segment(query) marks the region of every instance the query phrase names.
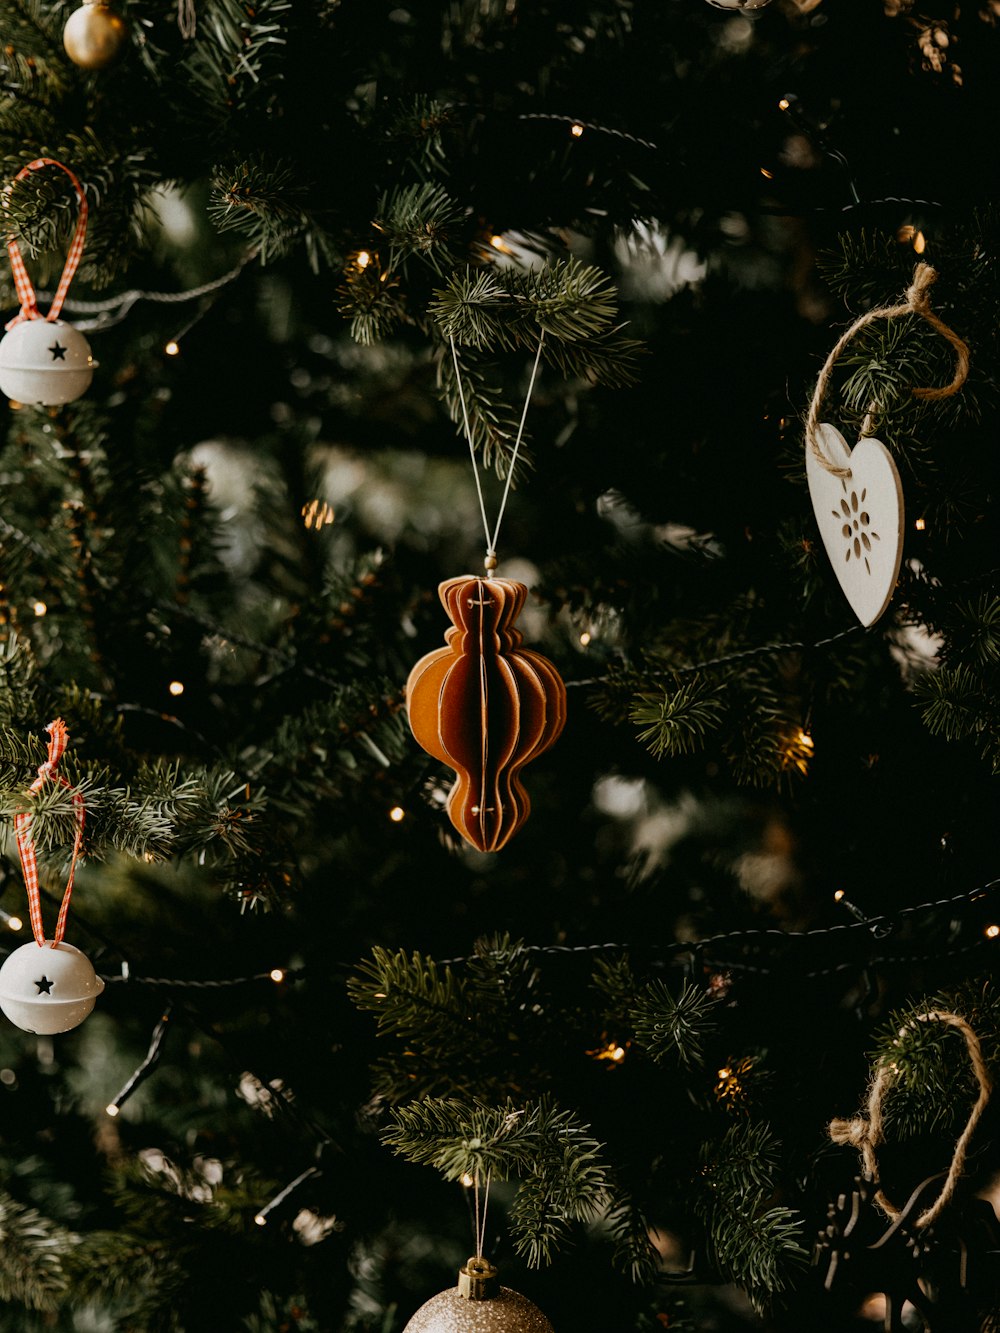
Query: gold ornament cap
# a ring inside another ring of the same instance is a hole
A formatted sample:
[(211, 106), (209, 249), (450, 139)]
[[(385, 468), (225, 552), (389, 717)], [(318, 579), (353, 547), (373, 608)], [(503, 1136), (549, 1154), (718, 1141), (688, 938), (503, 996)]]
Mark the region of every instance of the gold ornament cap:
[(495, 1299), (499, 1293), (498, 1270), (484, 1257), (471, 1257), (459, 1272), (457, 1288), (458, 1294), (469, 1300), (480, 1301)]

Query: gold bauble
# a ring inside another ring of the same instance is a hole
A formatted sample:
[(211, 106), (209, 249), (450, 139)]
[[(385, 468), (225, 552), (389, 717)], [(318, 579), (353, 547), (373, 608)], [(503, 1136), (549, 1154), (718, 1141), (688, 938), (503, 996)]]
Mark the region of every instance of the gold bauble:
[(120, 56), (128, 38), (128, 28), (122, 17), (107, 5), (89, 0), (71, 14), (64, 27), (63, 42), (67, 53), (73, 62), (85, 69), (101, 69), (111, 64)]
[(417, 1310), (404, 1329), (404, 1333), (553, 1333), (552, 1325), (533, 1302), (511, 1289), (496, 1284), (496, 1271), (487, 1259), (470, 1259), (460, 1272), (458, 1286), (433, 1297)]

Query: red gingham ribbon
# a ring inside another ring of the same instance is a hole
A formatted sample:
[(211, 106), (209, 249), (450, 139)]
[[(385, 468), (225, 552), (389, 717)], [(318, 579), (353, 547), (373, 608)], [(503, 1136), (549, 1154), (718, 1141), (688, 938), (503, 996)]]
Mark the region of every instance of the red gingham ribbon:
[[(27, 892), (31, 925), (35, 940), (41, 946), (46, 943), (42, 918), (35, 847), (30, 834), (31, 814), (19, 812), (14, 819), (15, 835)], [(55, 770), (66, 747), (68, 736), (66, 725), (62, 719), (56, 719), (45, 727), (50, 736), (47, 761), (38, 768), (38, 777), (29, 789), (29, 794), (37, 793), (49, 778), (72, 790), (72, 784)], [(63, 940), (73, 886), (76, 866), (84, 832), (85, 816), (85, 803), (79, 792), (73, 791), (73, 802), (76, 814), (77, 826), (68, 878), (51, 947), (57, 946)]]
[[(87, 229), (88, 207), (83, 189), (76, 175), (68, 168), (54, 159), (39, 158), (26, 165), (3, 192), (3, 209), (7, 211), (10, 193), (16, 183), (38, 168), (48, 165), (56, 166), (68, 175), (73, 184), (78, 202), (78, 221), (59, 283), (46, 320), (53, 321), (57, 319), (82, 255)], [(41, 318), (37, 305), (36, 295), (15, 238), (11, 233), (6, 241), (20, 307), (19, 313), (5, 325), (8, 330), (24, 320)]]

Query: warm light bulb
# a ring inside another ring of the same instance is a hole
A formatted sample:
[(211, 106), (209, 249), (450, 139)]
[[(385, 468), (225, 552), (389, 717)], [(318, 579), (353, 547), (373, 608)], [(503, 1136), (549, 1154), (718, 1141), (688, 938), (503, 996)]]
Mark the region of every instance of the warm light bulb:
[(495, 249), (504, 249), (502, 236), (495, 234), (490, 237), (490, 243)]
[(466, 1172), (461, 1176), (460, 1180), (462, 1185), (467, 1188), (472, 1188), (475, 1183), (474, 1177), (470, 1173)]
[(174, 680), (169, 683), (168, 689), (170, 694), (175, 697), (183, 694), (185, 687), (181, 681), (177, 680)]
[(844, 890), (839, 889), (834, 892), (834, 900), (839, 903), (845, 896)]
[(787, 111), (791, 104), (788, 98), (783, 97), (778, 104), (780, 110)]
[(579, 635), (579, 641), (582, 646), (588, 646), (591, 641), (591, 634), (585, 631)]
[(334, 510), (326, 501), (322, 501), (317, 498), (304, 504), (301, 511), (306, 527), (318, 529), (334, 522), (335, 516)]
[(625, 1049), (621, 1046), (616, 1046), (610, 1053), (610, 1059), (615, 1062), (621, 1062), (625, 1057)]
[(584, 126), (577, 122), (572, 125), (571, 129), (571, 133), (574, 137), (578, 138), (582, 136), (584, 132)]
[(760, 174), (764, 177), (769, 180), (773, 179), (773, 172), (764, 167), (760, 167)]
[(372, 255), (366, 250), (360, 250), (356, 257), (356, 265), (359, 270), (363, 270), (371, 264)]
[(119, 1114), (120, 1108), (115, 1103), (107, 1104), (106, 1111), (107, 1115), (113, 1118)]
[(926, 528), (926, 520), (922, 517), (915, 519), (915, 529), (918, 531), (924, 531)]
[(23, 926), (23, 922), (21, 918), (15, 915), (13, 915), (8, 917), (7, 924), (8, 929), (15, 932), (21, 930)]
[(402, 821), (405, 815), (405, 811), (402, 807), (397, 805), (392, 808), (389, 813), (389, 817), (391, 821), (396, 822)]
[(922, 231), (918, 230), (913, 238), (912, 247), (916, 254), (923, 254), (926, 248), (926, 239)]
[(987, 938), (994, 939), (1000, 936), (1000, 925), (995, 924), (991, 924), (985, 928), (985, 934)]
[(47, 612), (47, 604), (40, 600), (33, 603), (33, 610), (36, 617), (44, 617)]
[(180, 350), (179, 343), (175, 340), (172, 339), (165, 345), (164, 350), (165, 354), (172, 357), (178, 355)]
[(732, 1076), (732, 1072), (729, 1067), (725, 1067), (718, 1070), (718, 1078), (721, 1080), (727, 1080)]
[(797, 739), (800, 745), (810, 751), (814, 749), (814, 743), (810, 734), (804, 730), (800, 728)]
[(267, 1219), (263, 1213), (259, 1213), (255, 1215), (254, 1221), (257, 1225), (262, 1227), (267, 1225)]
[(270, 979), (276, 983), (281, 983), (285, 978), (285, 971), (280, 968), (274, 968), (269, 972)]

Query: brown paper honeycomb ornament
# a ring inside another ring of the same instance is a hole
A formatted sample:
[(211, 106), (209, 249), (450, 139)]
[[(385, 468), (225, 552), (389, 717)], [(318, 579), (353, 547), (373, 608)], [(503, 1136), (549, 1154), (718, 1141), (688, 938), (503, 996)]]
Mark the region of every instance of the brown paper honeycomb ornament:
[(513, 626), (528, 594), (524, 584), (507, 579), (469, 575), (446, 580), (439, 587), (439, 596), (454, 625), (445, 633), (447, 647), (428, 653), (413, 667), (406, 685), (408, 716), (415, 739), (430, 755), (454, 769), (457, 777), (446, 804), (449, 816), (458, 833), (481, 852), (500, 850), (529, 816), (530, 802), (519, 771), (551, 746), (562, 732), (566, 716), (566, 688), (554, 665), (542, 655), (522, 648), (522, 634)]

